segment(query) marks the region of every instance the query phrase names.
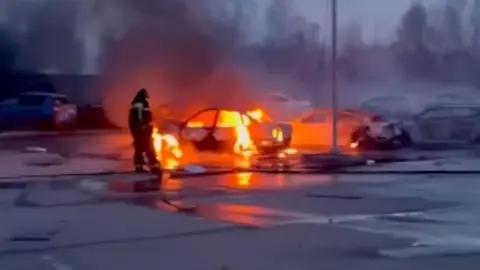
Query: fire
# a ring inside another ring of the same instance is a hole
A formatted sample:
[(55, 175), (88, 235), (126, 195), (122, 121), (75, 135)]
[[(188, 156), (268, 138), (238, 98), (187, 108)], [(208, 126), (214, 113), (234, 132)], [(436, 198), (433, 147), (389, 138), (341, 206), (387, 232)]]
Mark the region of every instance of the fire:
[(155, 127), (153, 130), (152, 137), (155, 151), (158, 159), (163, 163), (163, 167), (167, 169), (173, 169), (179, 167), (179, 159), (184, 155), (181, 149), (178, 141), (176, 137), (170, 134), (160, 134), (158, 128)]
[(247, 115), (248, 115), (254, 119), (262, 123), (265, 116), (262, 110), (260, 109), (254, 109), (256, 110), (247, 111)]
[[(248, 111), (244, 114), (240, 112), (223, 110), (219, 113), (216, 125), (227, 134), (233, 130), (236, 139), (232, 149), (236, 156), (235, 162), (237, 167), (249, 167), (251, 164), (251, 157), (256, 154), (258, 149), (251, 137), (249, 126), (255, 121), (262, 122), (270, 120), (261, 109), (257, 109)], [(180, 164), (180, 160), (184, 154), (181, 148), (178, 140), (174, 135), (168, 134), (162, 134), (155, 127), (152, 136), (154, 146), (158, 159), (162, 161), (164, 167), (168, 169), (176, 169)], [(272, 131), (273, 138), (279, 142), (283, 141), (283, 132), (281, 128), (277, 128)], [(296, 149), (286, 149), (277, 155), (280, 158), (285, 158), (296, 153)], [(203, 122), (188, 122), (188, 128), (200, 128), (204, 127)]]
[[(250, 132), (248, 127), (251, 123), (251, 120), (247, 116), (235, 111), (222, 111), (219, 117), (217, 126), (219, 127), (234, 128), (236, 137), (236, 141), (234, 144), (233, 149), (234, 153), (239, 154), (241, 157), (248, 158), (255, 154), (257, 150), (251, 138)], [(261, 116), (261, 114), (259, 115), (257, 110), (251, 112), (256, 116)], [(250, 112), (246, 113), (250, 116)]]

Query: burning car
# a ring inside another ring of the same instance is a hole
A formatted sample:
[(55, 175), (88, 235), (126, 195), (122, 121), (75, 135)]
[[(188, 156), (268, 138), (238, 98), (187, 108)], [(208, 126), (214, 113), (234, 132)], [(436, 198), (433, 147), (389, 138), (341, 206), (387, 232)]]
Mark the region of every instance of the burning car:
[(289, 147), (292, 136), (292, 128), (290, 124), (285, 124), (275, 123), (260, 110), (242, 111), (214, 108), (209, 108), (197, 112), (182, 122), (170, 121), (165, 121), (162, 127), (154, 132), (154, 142), (157, 153), (162, 151), (162, 149), (169, 148), (168, 152), (174, 154), (176, 158), (180, 159), (182, 155), (182, 149), (191, 146), (197, 151), (202, 152), (210, 152), (233, 153), (241, 156), (248, 157), (258, 154), (271, 153), (277, 153)]
[[(337, 140), (339, 145), (348, 148), (379, 149), (385, 149), (401, 147), (409, 143), (408, 135), (397, 125), (386, 120), (380, 116), (359, 110), (340, 110), (338, 117), (337, 133), (338, 135)], [(330, 145), (332, 141), (332, 131), (333, 116), (330, 110), (325, 109), (323, 110), (316, 110), (292, 122), (293, 131), (292, 146), (300, 148), (313, 148), (324, 147)]]

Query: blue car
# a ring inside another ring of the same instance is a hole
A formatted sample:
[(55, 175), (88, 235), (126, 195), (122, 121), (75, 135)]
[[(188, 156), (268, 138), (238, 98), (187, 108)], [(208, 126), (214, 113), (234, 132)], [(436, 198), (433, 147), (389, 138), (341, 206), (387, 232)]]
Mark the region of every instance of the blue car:
[(46, 128), (50, 129), (69, 128), (74, 126), (77, 118), (77, 106), (71, 103), (66, 96), (54, 93), (34, 92), (28, 92), (20, 95), (15, 98), (5, 100), (0, 103), (0, 127), (3, 129), (26, 128), (42, 129)]

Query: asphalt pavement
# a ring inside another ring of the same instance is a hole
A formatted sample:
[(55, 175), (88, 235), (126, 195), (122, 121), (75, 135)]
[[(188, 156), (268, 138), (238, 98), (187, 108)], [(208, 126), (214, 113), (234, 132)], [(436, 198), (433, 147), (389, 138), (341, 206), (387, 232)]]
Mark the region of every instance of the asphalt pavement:
[[(319, 175), (242, 173), (170, 179), (162, 185), (166, 193), (155, 191), (144, 193), (120, 192), (108, 184), (118, 181), (135, 181), (152, 176), (132, 175), (78, 176), (37, 178), (27, 183), (17, 178), (0, 182), (0, 269), (12, 270), (35, 269), (70, 270), (85, 269), (218, 269), (361, 269), (478, 269), (480, 246), (478, 210), (480, 183), (477, 175), (409, 175), (405, 174)], [(0, 150), (24, 151), (27, 147), (42, 147), (51, 152), (66, 155), (115, 153), (129, 147), (130, 140), (127, 134), (91, 135), (76, 136), (44, 136), (0, 140)], [(437, 157), (476, 156), (476, 149), (429, 151), (409, 149), (388, 154), (400, 157), (424, 155)], [(195, 206), (194, 210), (181, 212), (162, 201), (166, 194), (178, 206)]]
[(0, 226), (0, 269), (102, 269), (328, 269), (455, 269), (478, 269), (477, 220), (471, 217), (477, 207), (479, 182), (475, 176), (347, 175), (280, 175), (243, 174), (169, 180), (164, 186), (170, 197), (185, 205), (197, 205), (195, 211), (180, 213), (163, 203), (158, 192), (140, 194), (112, 192), (107, 189), (89, 190), (82, 184), (91, 181), (108, 182), (123, 177), (135, 178), (140, 176), (104, 176), (100, 178), (88, 177), (51, 180), (47, 178), (25, 186), (5, 186), (0, 191), (0, 208), (2, 219)]

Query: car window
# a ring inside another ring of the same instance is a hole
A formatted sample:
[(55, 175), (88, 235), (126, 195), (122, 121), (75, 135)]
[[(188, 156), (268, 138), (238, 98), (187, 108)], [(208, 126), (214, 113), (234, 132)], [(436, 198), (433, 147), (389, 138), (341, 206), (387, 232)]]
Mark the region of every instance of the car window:
[(18, 104), (21, 106), (37, 106), (41, 105), (45, 102), (46, 98), (46, 96), (38, 95), (22, 95), (19, 97)]
[[(235, 111), (229, 111), (223, 110), (219, 112), (217, 122), (217, 127), (228, 128), (234, 127), (238, 123), (243, 123), (242, 119), (242, 115), (239, 112)], [(248, 117), (246, 120), (249, 121)]]
[(325, 112), (315, 112), (305, 117), (300, 121), (303, 123), (326, 123), (327, 121), (327, 113)]
[(271, 101), (280, 102), (287, 102), (289, 101), (288, 98), (285, 97), (281, 95), (269, 95), (268, 97)]
[(437, 109), (431, 109), (425, 112), (418, 117), (421, 119), (432, 119), (443, 118), (452, 117), (454, 116), (453, 111), (451, 108), (439, 108)]
[(452, 110), (452, 114), (457, 117), (470, 117), (478, 114), (478, 110), (474, 108), (469, 108), (465, 107), (467, 108), (453, 108)]
[(186, 127), (213, 127), (215, 123), (215, 119), (217, 114), (217, 110), (206, 110), (208, 111), (203, 111), (195, 115), (187, 121)]

